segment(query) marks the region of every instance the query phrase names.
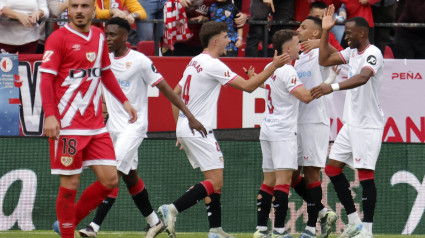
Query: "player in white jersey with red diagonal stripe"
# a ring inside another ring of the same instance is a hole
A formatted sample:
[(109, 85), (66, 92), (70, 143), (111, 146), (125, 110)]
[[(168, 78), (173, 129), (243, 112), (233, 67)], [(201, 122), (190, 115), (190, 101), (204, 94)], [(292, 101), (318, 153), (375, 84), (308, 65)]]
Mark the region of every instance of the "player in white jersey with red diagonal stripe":
[[(136, 121), (137, 117), (136, 112), (120, 89), (110, 67), (110, 63), (105, 38), (101, 30), (91, 25), (91, 19), (95, 12), (95, 5), (93, 0), (69, 0), (68, 9), (71, 23), (53, 33), (47, 40), (41, 68), (42, 76), (41, 91), (45, 116), (44, 130), (46, 135), (51, 139), (51, 173), (60, 175), (60, 186), (56, 206), (57, 215), (59, 223), (55, 222), (55, 230), (61, 233), (62, 237), (73, 238), (76, 225), (95, 208), (99, 205), (118, 183), (115, 156), (111, 139), (103, 123), (101, 103), (101, 81), (115, 96), (130, 115), (130, 122)], [(88, 166), (92, 168), (97, 177), (97, 181), (84, 190), (76, 205), (75, 200), (82, 168)]]
[[(370, 44), (368, 39), (369, 25), (363, 17), (355, 17), (348, 20), (345, 25), (345, 32), (349, 47), (338, 53), (332, 53), (327, 44), (329, 31), (335, 23), (332, 18), (335, 9), (332, 4), (326, 12), (322, 25), (323, 31), (320, 43), (319, 61), (321, 65), (350, 64), (349, 79), (340, 83), (335, 83), (331, 85), (322, 85), (312, 90), (312, 96), (318, 98), (322, 96), (341, 89), (349, 89), (346, 94), (343, 116), (344, 125), (341, 129), (331, 149), (328, 162), (325, 168), (325, 172), (330, 178), (341, 202), (344, 206), (348, 217), (349, 223), (340, 237), (373, 237), (372, 232), (373, 219), (376, 201), (376, 189), (374, 179), (374, 171), (381, 147), (384, 124), (384, 119), (379, 100), (379, 94), (383, 72), (383, 56), (378, 48)], [(347, 164), (358, 171), (359, 179), (363, 189), (362, 198), (364, 218), (362, 223), (357, 213), (351, 193), (349, 183), (341, 169)]]
[(217, 58), (226, 52), (226, 47), (230, 41), (227, 32), (227, 24), (220, 22), (208, 22), (203, 25), (200, 34), (200, 38), (204, 49), (203, 53), (193, 58), (186, 67), (183, 77), (174, 90), (180, 95), (189, 109), (206, 128), (209, 132), (205, 139), (198, 133), (193, 134), (187, 127), (188, 118), (174, 109), (174, 115), (177, 122), (176, 133), (179, 141), (182, 145), (193, 168), (200, 168), (206, 180), (192, 187), (178, 199), (171, 204), (161, 206), (158, 211), (163, 215), (167, 230), (171, 237), (175, 237), (174, 225), (177, 214), (196, 204), (200, 200), (205, 199), (210, 229), (209, 237), (232, 237), (221, 229), (221, 210), (220, 195), (223, 182), (223, 173), (224, 163), (222, 153), (212, 131), (218, 97), (222, 85), (227, 85), (245, 91), (251, 92), (261, 85), (275, 70), (290, 59), (286, 55), (275, 56), (273, 63), (266, 70), (250, 79), (246, 80), (236, 74)]
[[(263, 158), (262, 166), (264, 178), (257, 196), (257, 230), (254, 234), (254, 238), (261, 238), (269, 237), (267, 224), (271, 203), (275, 210), (275, 215), (274, 228), (270, 237), (280, 238), (288, 238), (292, 237), (284, 227), (288, 206), (288, 198), (292, 175), (298, 168), (297, 155), (297, 125), (299, 100), (307, 104), (313, 99), (302, 83), (299, 79), (296, 71), (292, 65), (286, 64), (278, 69), (268, 78), (264, 84), (266, 103), (266, 110), (260, 133), (260, 140)], [(288, 53), (293, 61), (298, 58), (300, 49), (299, 40), (296, 32), (292, 30), (280, 30), (275, 33), (272, 40), (274, 49), (278, 51), (279, 54)]]
[[(148, 127), (148, 87), (156, 87), (174, 104), (181, 108), (190, 120), (185, 126), (192, 130), (198, 130), (201, 134), (205, 135), (206, 131), (190, 112), (180, 98), (169, 86), (162, 76), (156, 69), (152, 61), (142, 53), (129, 49), (126, 44), (131, 27), (127, 20), (116, 17), (109, 20), (105, 32), (110, 53), (111, 68), (122, 90), (137, 111), (139, 120), (132, 124), (127, 123), (124, 119), (126, 118), (126, 113), (122, 108), (120, 102), (105, 88), (104, 95), (109, 115), (107, 123), (107, 128), (110, 133), (113, 142), (117, 160), (117, 169), (119, 174), (123, 179), (132, 198), (136, 206), (145, 218), (149, 226), (146, 234), (146, 238), (152, 238), (156, 236), (164, 229), (164, 225), (153, 210), (149, 198), (147, 189), (143, 181), (139, 176), (137, 172), (138, 158), (138, 149), (146, 135)], [(99, 206), (92, 222), (85, 228), (80, 230), (79, 234), (84, 237), (96, 237), (100, 227), (104, 219), (113, 205), (118, 195), (118, 186)]]
[[(335, 212), (327, 210), (321, 202), (322, 198), (322, 192), (320, 176), (320, 170), (325, 167), (326, 163), (328, 147), (329, 146), (330, 122), (327, 105), (327, 101), (324, 96), (308, 104), (302, 103), (299, 104), (298, 126), (298, 164), (299, 168), (293, 175), (291, 185), (300, 196), (306, 201), (308, 216), (307, 225), (300, 237), (305, 238), (315, 237), (317, 219), (320, 218), (321, 228), (321, 238), (327, 237), (331, 231), (331, 227), (336, 221), (338, 217)], [(299, 58), (295, 63), (294, 67), (297, 71), (299, 78), (306, 88), (310, 89), (323, 83), (331, 83), (335, 80), (336, 74), (333, 70), (330, 74), (330, 68), (319, 65), (319, 49), (317, 48), (301, 53)], [(320, 40), (322, 23), (320, 18), (308, 16), (301, 24), (297, 31), (301, 44), (313, 40)], [(301, 169), (303, 176), (300, 176)]]

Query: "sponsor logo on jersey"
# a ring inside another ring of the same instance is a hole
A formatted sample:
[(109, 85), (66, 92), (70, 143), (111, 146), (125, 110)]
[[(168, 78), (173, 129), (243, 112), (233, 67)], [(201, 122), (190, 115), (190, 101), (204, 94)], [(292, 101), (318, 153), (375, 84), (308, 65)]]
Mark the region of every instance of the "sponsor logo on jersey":
[(310, 71), (301, 71), (297, 73), (299, 78), (307, 77), (311, 77), (312, 76), (312, 72)]
[(376, 65), (377, 61), (375, 56), (371, 55), (367, 57), (367, 62), (372, 65)]
[(94, 52), (87, 52), (86, 55), (87, 60), (91, 61), (89, 62), (94, 62), (96, 58), (96, 53)]
[(87, 69), (73, 69), (68, 72), (70, 72), (69, 74), (70, 78), (83, 78), (87, 76), (88, 77), (97, 77), (97, 78), (101, 76), (101, 69), (99, 68), (91, 68)]
[(51, 56), (53, 55), (54, 51), (45, 51), (44, 56), (43, 54), (42, 62), (45, 63), (49, 61), (50, 61)]
[(80, 50), (81, 49), (81, 45), (79, 44), (74, 44), (72, 47), (73, 50), (76, 51)]
[(73, 157), (67, 156), (62, 156), (61, 158), (61, 162), (64, 166), (68, 167), (69, 166), (73, 163)]
[(360, 162), (361, 160), (361, 158), (355, 158), (355, 160), (356, 162)]
[(0, 67), (2, 71), (6, 73), (12, 70), (13, 66), (13, 64), (12, 60), (8, 57), (5, 57), (1, 59), (0, 63)]

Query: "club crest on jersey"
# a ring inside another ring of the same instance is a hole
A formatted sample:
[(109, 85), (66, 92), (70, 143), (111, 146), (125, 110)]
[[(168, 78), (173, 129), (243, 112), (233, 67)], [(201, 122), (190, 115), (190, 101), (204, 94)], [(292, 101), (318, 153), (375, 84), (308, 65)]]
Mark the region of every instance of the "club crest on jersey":
[(89, 60), (91, 62), (95, 61), (96, 57), (96, 53), (94, 52), (87, 52), (86, 55), (87, 60)]
[(126, 69), (130, 69), (130, 68), (132, 64), (132, 62), (125, 62), (125, 65)]
[(69, 166), (73, 163), (73, 157), (66, 156), (62, 156), (61, 158), (61, 162), (64, 166), (68, 167)]

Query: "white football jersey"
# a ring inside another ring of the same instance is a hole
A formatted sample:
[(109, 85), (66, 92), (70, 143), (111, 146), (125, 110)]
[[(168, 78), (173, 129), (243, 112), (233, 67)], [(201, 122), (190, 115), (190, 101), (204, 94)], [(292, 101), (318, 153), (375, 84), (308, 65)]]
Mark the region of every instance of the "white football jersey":
[(104, 95), (109, 115), (109, 118), (107, 124), (107, 129), (112, 132), (121, 132), (130, 127), (133, 130), (139, 132), (141, 136), (146, 137), (148, 122), (148, 97), (147, 95), (148, 85), (153, 87), (163, 79), (163, 76), (159, 73), (157, 71), (151, 60), (143, 54), (137, 51), (129, 50), (125, 56), (115, 58), (113, 53), (109, 54), (111, 62), (111, 68), (122, 90), (127, 97), (132, 106), (136, 109), (138, 117), (137, 121), (132, 124), (129, 123), (129, 115), (124, 109), (121, 103), (104, 88)]
[[(191, 112), (204, 126), (209, 131), (214, 129), (214, 116), (216, 115), (215, 110), (222, 85), (229, 83), (232, 80), (237, 77), (237, 74), (233, 72), (222, 62), (217, 58), (212, 58), (208, 53), (201, 53), (201, 54), (192, 58), (187, 66), (179, 83), (179, 85), (182, 89), (182, 99), (183, 101)], [(177, 124), (176, 133), (177, 137), (193, 137), (193, 135), (188, 125), (188, 121), (185, 115), (181, 112), (180, 112)], [(197, 131), (195, 137), (202, 137)]]
[(264, 85), (266, 102), (266, 113), (261, 127), (260, 136), (260, 140), (279, 141), (296, 138), (297, 129), (298, 109), (299, 101), (291, 92), (296, 88), (303, 85), (299, 79), (295, 70), (292, 65), (284, 65), (276, 70), (265, 82)]
[(344, 107), (343, 116), (343, 122), (349, 125), (361, 128), (375, 128), (384, 129), (384, 116), (379, 99), (379, 94), (383, 77), (383, 57), (381, 52), (375, 45), (370, 45), (362, 52), (360, 52), (356, 49), (347, 48), (344, 50), (339, 52), (340, 56), (345, 63), (349, 64), (349, 78), (360, 73), (363, 67), (370, 68), (373, 72), (373, 76), (369, 79), (367, 83), (359, 87), (347, 90)]
[[(328, 67), (324, 67), (319, 65), (319, 49), (317, 48), (307, 52), (301, 54), (298, 60), (296, 60), (294, 67), (296, 69), (299, 78), (307, 90), (319, 85), (329, 76), (329, 70), (332, 70)], [(330, 122), (327, 105), (326, 97), (319, 97), (321, 98), (312, 101), (308, 104), (301, 102), (299, 103), (299, 107), (298, 124), (313, 123), (322, 123), (326, 125), (330, 125)]]

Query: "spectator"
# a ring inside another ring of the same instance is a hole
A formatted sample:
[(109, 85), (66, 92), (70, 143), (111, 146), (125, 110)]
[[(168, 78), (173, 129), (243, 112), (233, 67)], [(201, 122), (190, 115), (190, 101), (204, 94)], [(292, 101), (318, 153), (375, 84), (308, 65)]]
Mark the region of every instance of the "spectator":
[[(109, 19), (112, 17), (118, 17), (126, 19), (130, 24), (134, 24), (137, 19), (142, 20), (147, 18), (146, 13), (144, 9), (137, 0), (95, 0), (96, 8), (96, 19)], [(124, 7), (128, 9), (128, 12), (124, 10)]]
[(6, 52), (13, 53), (23, 53), (32, 54), (36, 52), (38, 42), (40, 34), (40, 26), (37, 22), (44, 17), (49, 17), (49, 12), (47, 6), (46, 0), (31, 0), (9, 1), (1, 0), (2, 10), (4, 16), (11, 19), (18, 20), (16, 21), (0, 21), (0, 35), (2, 36), (0, 42), (0, 49), (4, 49)]
[[(245, 57), (258, 57), (258, 43), (264, 39), (265, 29), (264, 25), (259, 25), (251, 23), (249, 26), (245, 50)], [(266, 21), (269, 15), (272, 10), (270, 4), (266, 4), (271, 0), (251, 0), (250, 7), (250, 20), (261, 21)], [(266, 42), (267, 45), (270, 42)]]
[[(185, 10), (187, 17), (189, 21), (196, 21), (199, 23), (193, 23), (187, 24), (193, 36), (189, 39), (183, 42), (178, 42), (174, 44), (174, 50), (172, 51), (166, 48), (163, 48), (163, 55), (170, 56), (195, 56), (199, 54), (203, 51), (199, 37), (200, 27), (201, 29), (202, 24), (198, 24), (203, 21), (208, 20), (208, 10), (211, 5), (217, 1), (214, 0), (179, 0)], [(246, 15), (240, 12), (236, 15), (235, 22), (237, 27), (241, 27), (245, 24), (246, 20)]]
[[(381, 0), (381, 1), (371, 6), (373, 15), (374, 22), (383, 23), (390, 23), (394, 22), (395, 18), (396, 6), (396, 0)], [(375, 44), (381, 51), (384, 55), (385, 48), (391, 41), (391, 34), (392, 28), (382, 27), (377, 27), (375, 30), (375, 39), (374, 37)]]
[[(310, 10), (312, 2), (313, 3), (318, 1), (314, 0), (296, 0), (295, 7), (295, 15), (294, 17), (295, 21), (300, 22), (304, 21), (308, 15), (313, 16), (315, 16), (310, 14)], [(324, 0), (323, 3), (324, 1), (326, 5), (329, 5), (333, 3), (333, 0)]]
[[(396, 58), (425, 59), (425, 28), (398, 28), (396, 34), (396, 46), (393, 50)], [(398, 20), (398, 22), (407, 23), (421, 23), (425, 22), (425, 1), (421, 0), (410, 0), (404, 2), (404, 7)]]
[(210, 8), (209, 7), (209, 12), (210, 20), (219, 22), (223, 22), (227, 23), (228, 27), (228, 36), (231, 41), (226, 48), (227, 51), (226, 54), (227, 57), (238, 57), (238, 50), (242, 45), (243, 37), (242, 39), (243, 32), (243, 28), (237, 28), (235, 24), (234, 19), (239, 12), (239, 11), (234, 4), (233, 5), (231, 0), (217, 0), (217, 2), (212, 4)]
[[(347, 18), (347, 13), (345, 8), (345, 4), (342, 4), (340, 8), (335, 12), (334, 17), (336, 20), (337, 18), (337, 23), (344, 23)], [(336, 40), (340, 43), (341, 43), (345, 28), (345, 26), (343, 25), (335, 25), (331, 30), (331, 31), (335, 36)]]
[[(146, 19), (150, 20), (157, 19), (163, 19), (163, 11), (164, 5), (167, 0), (138, 0), (139, 2), (145, 10), (147, 15)], [(155, 26), (159, 28), (160, 29), (154, 29), (154, 24), (155, 23), (137, 22), (137, 29), (138, 39), (141, 41), (150, 41), (154, 40), (154, 34), (155, 31), (160, 32), (161, 35), (158, 38), (162, 37), (163, 31), (163, 27), (164, 27), (163, 23), (159, 23), (155, 25)]]

